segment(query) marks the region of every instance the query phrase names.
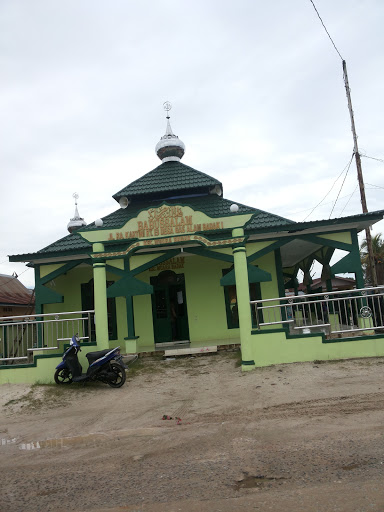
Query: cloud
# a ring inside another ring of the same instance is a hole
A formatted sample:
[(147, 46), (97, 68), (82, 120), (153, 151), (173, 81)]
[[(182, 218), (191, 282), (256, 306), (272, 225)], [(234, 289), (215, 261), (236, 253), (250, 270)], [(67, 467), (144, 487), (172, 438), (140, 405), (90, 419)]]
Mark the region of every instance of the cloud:
[[(2, 142), (0, 165), (7, 182), (2, 194), (1, 209), (3, 213), (1, 263), (6, 255), (35, 251), (63, 236), (73, 211), (72, 192), (78, 191), (80, 214), (89, 222), (117, 208), (111, 195), (159, 164), (153, 148), (166, 128), (162, 101), (172, 101), (171, 121), (174, 131), (187, 145), (183, 162), (223, 181), (225, 197), (299, 221), (322, 199), (349, 160), (353, 146), (340, 61), (309, 2), (276, 0), (273, 4), (243, 1), (179, 2), (146, 0), (139, 2), (117, 0), (112, 3), (70, 0), (60, 3), (43, 0), (5, 0), (0, 6), (0, 91), (0, 135)], [(370, 156), (384, 158), (382, 116), (383, 109), (381, 52), (383, 37), (381, 22), (384, 6), (379, 0), (334, 2), (323, 0), (320, 12), (348, 65), (360, 147)], [(384, 187), (382, 163), (363, 159), (365, 182)], [(355, 188), (356, 174), (352, 166), (333, 215), (339, 215)], [(340, 184), (310, 218), (328, 218)], [(382, 209), (382, 190), (367, 186), (369, 210)], [(352, 197), (342, 215), (361, 212), (358, 190)], [(12, 273), (16, 264), (0, 264), (0, 272)], [(28, 270), (21, 278), (31, 281)]]

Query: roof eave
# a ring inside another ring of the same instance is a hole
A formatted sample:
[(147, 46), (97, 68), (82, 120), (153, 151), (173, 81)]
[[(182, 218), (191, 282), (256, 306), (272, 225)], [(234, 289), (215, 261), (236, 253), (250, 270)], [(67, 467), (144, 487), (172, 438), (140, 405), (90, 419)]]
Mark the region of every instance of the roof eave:
[(50, 263), (54, 263), (84, 259), (89, 258), (91, 250), (87, 253), (81, 253), (73, 251), (64, 251), (59, 253), (51, 253), (43, 254), (35, 253), (20, 255), (9, 256), (9, 262), (29, 262), (29, 264)]
[(275, 237), (288, 236), (292, 236), (292, 234), (306, 234), (317, 233), (327, 231), (340, 231), (344, 230), (355, 229), (359, 232), (383, 219), (384, 214), (384, 210), (373, 212), (335, 219), (315, 221), (301, 223), (276, 225), (271, 227), (256, 229), (249, 229), (251, 239), (260, 238), (266, 238), (272, 235)]

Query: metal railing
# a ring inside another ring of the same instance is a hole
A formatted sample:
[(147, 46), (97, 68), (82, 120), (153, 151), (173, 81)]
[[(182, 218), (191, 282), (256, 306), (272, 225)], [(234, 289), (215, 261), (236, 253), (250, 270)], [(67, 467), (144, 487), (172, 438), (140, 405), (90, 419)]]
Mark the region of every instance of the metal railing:
[(79, 333), (80, 339), (84, 341), (90, 341), (94, 327), (94, 310), (80, 311), (56, 313), (27, 315), (7, 317), (0, 317), (0, 365), (21, 364), (27, 364), (33, 361), (33, 353), (37, 351), (50, 351), (59, 350), (62, 346), (64, 342), (68, 342), (75, 333)]
[(349, 336), (361, 336), (369, 333), (371, 334), (384, 329), (384, 286), (369, 288), (281, 297), (269, 299), (249, 301), (254, 309), (258, 329), (288, 325), (290, 331), (299, 334), (307, 334), (313, 332), (322, 332), (329, 337), (344, 336), (346, 332)]

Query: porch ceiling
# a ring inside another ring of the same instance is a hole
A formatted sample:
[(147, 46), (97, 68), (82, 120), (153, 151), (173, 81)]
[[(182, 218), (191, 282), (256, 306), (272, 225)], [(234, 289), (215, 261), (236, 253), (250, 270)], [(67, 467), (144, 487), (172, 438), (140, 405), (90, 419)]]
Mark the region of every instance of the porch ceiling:
[(295, 239), (283, 246), (281, 249), (282, 267), (291, 267), (295, 265), (321, 248), (321, 245), (310, 242), (303, 240)]

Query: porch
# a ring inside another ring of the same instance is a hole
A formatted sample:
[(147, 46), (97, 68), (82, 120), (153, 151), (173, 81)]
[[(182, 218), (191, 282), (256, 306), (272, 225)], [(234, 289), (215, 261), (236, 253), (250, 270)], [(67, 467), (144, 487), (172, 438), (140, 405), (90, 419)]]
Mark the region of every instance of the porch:
[[(349, 338), (357, 339), (369, 336), (384, 336), (384, 285), (379, 287), (292, 296), (250, 301), (254, 319), (253, 334), (267, 334), (280, 330), (292, 336), (304, 339), (317, 334), (326, 342)], [(0, 367), (32, 365), (36, 356), (60, 357), (74, 333), (78, 333), (83, 346), (95, 346), (95, 310), (87, 310), (23, 316), (5, 317), (0, 318)], [(108, 344), (112, 347), (120, 345), (123, 353), (137, 352), (143, 354), (189, 349), (207, 350), (211, 347), (228, 347), (240, 344), (240, 339), (234, 335), (234, 338), (191, 341), (187, 340), (174, 343), (161, 343), (136, 346), (130, 339), (121, 343), (117, 340), (110, 340)]]
[(315, 333), (322, 334), (326, 340), (350, 337), (359, 337), (378, 334), (384, 335), (384, 285), (376, 288), (363, 288), (343, 291), (306, 294), (251, 301), (251, 306), (254, 310), (257, 331), (265, 331), (276, 328), (283, 328), (292, 335), (304, 336)]
[[(0, 369), (35, 366), (36, 358), (60, 357), (70, 342), (72, 336), (78, 332), (83, 349), (96, 350), (95, 327), (95, 310), (64, 312), (23, 316), (0, 317)], [(168, 343), (159, 343), (136, 346), (133, 339), (127, 339), (123, 341), (113, 340), (108, 341), (111, 348), (120, 345), (122, 354), (136, 352), (142, 355), (149, 355), (153, 354), (166, 356), (176, 351), (180, 353), (200, 353), (231, 349), (240, 346), (240, 339), (235, 337), (230, 339), (201, 340), (192, 342), (188, 340)], [(137, 348), (133, 352), (132, 347)]]

